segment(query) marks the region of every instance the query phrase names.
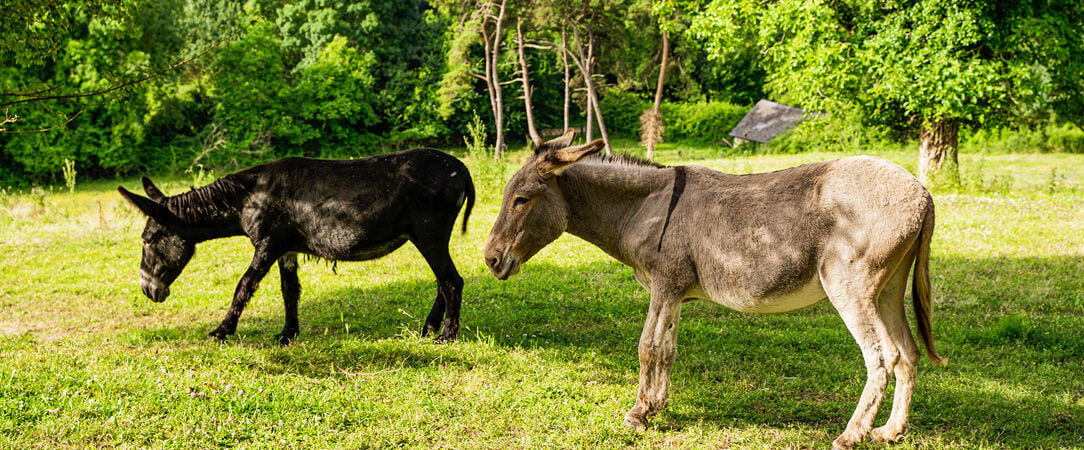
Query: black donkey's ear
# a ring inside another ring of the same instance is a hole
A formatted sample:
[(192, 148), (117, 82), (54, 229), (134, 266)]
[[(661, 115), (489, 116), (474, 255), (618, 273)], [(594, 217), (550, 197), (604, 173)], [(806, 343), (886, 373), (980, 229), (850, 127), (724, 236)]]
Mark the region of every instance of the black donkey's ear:
[(152, 199), (133, 193), (122, 187), (118, 186), (118, 192), (130, 203), (142, 212), (147, 216), (164, 225), (172, 224), (177, 222), (176, 216), (164, 205)]
[(148, 177), (144, 176), (142, 179), (142, 183), (144, 190), (149, 198), (155, 201), (159, 202), (165, 199), (166, 197), (155, 185)]

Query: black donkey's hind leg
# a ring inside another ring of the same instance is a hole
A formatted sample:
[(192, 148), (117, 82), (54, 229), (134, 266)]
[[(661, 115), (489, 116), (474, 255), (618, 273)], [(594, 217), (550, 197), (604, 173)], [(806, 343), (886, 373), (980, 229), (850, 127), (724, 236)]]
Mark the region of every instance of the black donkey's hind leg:
[(452, 341), (456, 339), (459, 327), (459, 320), (462, 291), (464, 283), (455, 266), (450, 256), (446, 239), (420, 239), (415, 241), (415, 245), (426, 260), (436, 277), (437, 283), (437, 293), (432, 309), (428, 315), (421, 336), (426, 336), (431, 332), (441, 331), (435, 342)]
[(298, 269), (296, 253), (289, 253), (281, 257), (278, 261), (285, 312), (285, 323), (281, 333), (276, 336), (280, 344), (287, 344), (296, 337), (299, 331), (299, 325), (297, 313), (298, 303), (301, 289), (297, 273)]

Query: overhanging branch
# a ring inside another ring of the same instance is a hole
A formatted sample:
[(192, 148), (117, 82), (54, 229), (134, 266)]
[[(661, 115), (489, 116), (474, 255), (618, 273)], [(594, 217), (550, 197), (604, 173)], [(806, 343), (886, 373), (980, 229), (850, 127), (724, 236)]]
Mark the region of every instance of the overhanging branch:
[[(50, 127), (31, 130), (7, 130), (0, 127), (0, 134), (26, 134), (46, 132), (65, 127), (69, 124), (85, 111), (81, 109), (74, 114), (66, 119), (64, 123)], [(15, 120), (19, 116), (14, 116)], [(10, 121), (14, 123), (14, 119)], [(7, 123), (6, 118), (4, 123)]]
[(235, 37), (231, 36), (218, 40), (198, 54), (186, 59), (177, 62), (159, 71), (148, 74), (142, 77), (136, 78), (108, 88), (96, 91), (54, 95), (37, 95), (38, 93), (51, 92), (53, 88), (31, 93), (0, 94), (0, 97), (29, 97), (18, 100), (0, 103), (0, 107), (7, 107), (26, 103), (51, 100), (65, 100), (99, 96), (107, 94), (159, 77), (164, 74), (186, 65), (204, 56), (224, 42)]

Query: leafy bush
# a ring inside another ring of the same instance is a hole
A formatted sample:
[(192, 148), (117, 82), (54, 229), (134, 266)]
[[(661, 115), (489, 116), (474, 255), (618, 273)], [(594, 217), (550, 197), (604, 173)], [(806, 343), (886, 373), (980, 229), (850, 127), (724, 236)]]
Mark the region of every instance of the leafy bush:
[(665, 130), (664, 140), (672, 142), (679, 141), (703, 143), (717, 143), (731, 140), (728, 134), (748, 111), (751, 107), (716, 101), (714, 102), (688, 103), (662, 103), (662, 114), (665, 125)]
[(974, 130), (961, 136), (960, 150), (964, 152), (979, 153), (1028, 153), (1043, 152), (1066, 153), (1084, 153), (1084, 131), (1069, 124), (1057, 125), (1052, 124), (1042, 128), (1033, 129), (1004, 127)]
[(599, 102), (607, 128), (608, 133), (614, 136), (629, 138), (638, 138), (640, 125), (639, 117), (644, 110), (651, 107), (651, 103), (638, 95), (630, 92), (624, 92), (617, 90), (610, 90)]
[[(701, 102), (697, 103), (662, 103), (661, 108), (665, 129), (664, 140), (671, 142), (714, 143), (729, 140), (728, 134), (748, 111), (749, 107), (723, 102)], [(636, 94), (612, 90), (600, 102), (608, 130), (613, 136), (638, 139), (640, 130), (640, 116), (652, 103)]]
[(849, 153), (862, 153), (874, 149), (894, 148), (904, 144), (892, 141), (889, 130), (883, 127), (863, 125), (859, 118), (842, 114), (807, 119), (793, 129), (779, 135), (762, 147), (761, 151), (768, 153), (787, 153), (791, 154), (812, 151), (831, 151)]
[(1047, 151), (1069, 153), (1084, 153), (1084, 130), (1070, 125), (1067, 124), (1059, 126), (1052, 126), (1047, 129), (1045, 145), (1043, 146)]

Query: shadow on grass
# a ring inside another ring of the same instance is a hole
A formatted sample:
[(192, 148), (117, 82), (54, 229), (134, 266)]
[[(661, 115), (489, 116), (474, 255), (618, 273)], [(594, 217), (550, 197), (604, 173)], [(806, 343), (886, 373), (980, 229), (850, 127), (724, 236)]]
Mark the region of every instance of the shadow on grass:
[[(1074, 384), (1084, 369), (1084, 343), (1079, 338), (1083, 313), (1080, 257), (975, 259), (941, 258), (932, 262), (935, 293), (934, 329), (940, 352), (951, 359), (949, 367), (937, 368), (925, 361), (920, 364), (911, 417), (914, 433), (974, 445), (1070, 447), (1084, 445), (1084, 409), (1081, 405), (1081, 385)], [(775, 427), (812, 426), (833, 435), (842, 431), (860, 395), (865, 372), (857, 346), (828, 302), (800, 311), (775, 315), (742, 314), (700, 301), (684, 305), (670, 408), (655, 419), (656, 428), (676, 431), (695, 425), (726, 427), (761, 426)], [(541, 263), (528, 264), (520, 276), (501, 283), (485, 275), (466, 279), (460, 340), (490, 340), (499, 347), (546, 351), (546, 358), (593, 365), (607, 383), (628, 384), (633, 391), (637, 370), (636, 347), (649, 296), (632, 278), (631, 270), (613, 262), (597, 262), (569, 268)], [(427, 278), (369, 288), (307, 289), (300, 306), (302, 332), (296, 345), (282, 349), (272, 342), (281, 325), (282, 315), (243, 318), (234, 344), (265, 347), (270, 356), (262, 369), (299, 371), (313, 377), (328, 376), (326, 367), (433, 368), (433, 361), (465, 368), (487, 363), (445, 352), (443, 345), (419, 346), (399, 337), (419, 329), (435, 294), (435, 282)], [(145, 331), (150, 339), (200, 339), (218, 323), (210, 321)], [(891, 408), (891, 387), (880, 409), (879, 424), (886, 419)]]

